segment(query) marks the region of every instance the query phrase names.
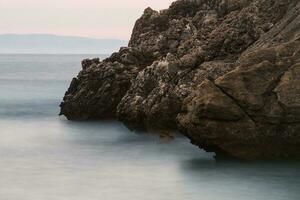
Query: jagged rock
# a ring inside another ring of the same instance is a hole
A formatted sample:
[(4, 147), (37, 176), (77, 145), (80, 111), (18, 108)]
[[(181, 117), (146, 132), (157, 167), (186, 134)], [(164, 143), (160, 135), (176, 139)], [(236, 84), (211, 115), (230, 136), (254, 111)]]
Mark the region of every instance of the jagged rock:
[(79, 73), (78, 77), (73, 79), (69, 89), (65, 94), (64, 101), (61, 105), (61, 114), (63, 114), (69, 119), (76, 120), (100, 118), (102, 119), (115, 117), (116, 107), (129, 88), (131, 79), (135, 77), (137, 73), (137, 69), (133, 67), (129, 67), (117, 62), (95, 63), (91, 60), (86, 60), (82, 63), (92, 63), (88, 67), (83, 64), (83, 70)]
[(125, 123), (129, 128), (138, 129), (154, 128), (163, 130), (179, 128), (196, 145), (208, 151), (212, 151), (219, 155), (229, 155), (241, 158), (300, 158), (300, 90), (299, 86), (300, 44), (300, 2), (296, 0), (177, 0), (167, 10), (157, 11), (147, 8), (142, 16), (135, 24), (128, 47), (124, 47), (101, 62), (96, 59), (82, 61), (82, 70), (72, 82), (61, 105), (61, 113), (69, 119), (90, 119), (117, 118)]
[[(197, 145), (208, 150), (213, 150), (222, 154), (229, 154), (237, 157), (253, 159), (258, 158), (272, 158), (299, 157), (300, 150), (296, 141), (300, 139), (294, 135), (299, 134), (299, 108), (299, 87), (296, 83), (300, 77), (297, 71), (298, 64), (293, 62), (295, 56), (300, 47), (300, 42), (293, 42), (269, 48), (255, 51), (248, 55), (241, 65), (234, 70), (215, 80), (213, 84), (202, 83), (199, 88), (194, 91), (185, 100), (184, 105), (188, 107), (177, 117), (182, 130)], [(292, 93), (287, 94), (288, 90)]]
[[(244, 121), (236, 120), (220, 119), (220, 117), (211, 117), (205, 116), (201, 118), (196, 116), (200, 114), (196, 112), (200, 107), (196, 103), (200, 97), (191, 99), (189, 103), (193, 107), (185, 110), (178, 118), (180, 125), (185, 134), (192, 139), (193, 143), (208, 150), (213, 150), (222, 154), (229, 154), (237, 157), (254, 159), (259, 158), (299, 158), (300, 153), (299, 142), (300, 121), (299, 120), (299, 89), (298, 85), (299, 75), (297, 71), (299, 63), (299, 56), (300, 42), (297, 38), (297, 34), (286, 34), (294, 36), (286, 39), (292, 41), (285, 43), (278, 42), (274, 44), (273, 38), (269, 42), (264, 39), (264, 45), (259, 41), (248, 51), (240, 57), (237, 68), (215, 80), (215, 84), (223, 94), (231, 98), (246, 114), (248, 119), (246, 125)], [(221, 113), (227, 110), (226, 108), (215, 109), (215, 114)], [(238, 132), (239, 139), (233, 138), (228, 139), (234, 132)], [(205, 104), (200, 106), (206, 109), (200, 113), (211, 112)], [(210, 88), (202, 88), (203, 91), (209, 92)], [(209, 104), (216, 104), (220, 100), (215, 100)], [(253, 138), (250, 140), (246, 139), (249, 134)], [(296, 33), (294, 29), (290, 29), (291, 33)], [(208, 128), (206, 126), (214, 124)], [(250, 130), (245, 126), (251, 127)], [(190, 99), (192, 95), (186, 99)], [(210, 137), (213, 135), (218, 137)]]

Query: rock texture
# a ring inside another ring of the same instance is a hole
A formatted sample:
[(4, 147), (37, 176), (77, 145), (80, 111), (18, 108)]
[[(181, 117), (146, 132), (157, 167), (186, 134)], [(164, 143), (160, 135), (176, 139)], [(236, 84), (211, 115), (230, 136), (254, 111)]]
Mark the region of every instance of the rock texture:
[(228, 155), (240, 158), (253, 159), (300, 158), (300, 2), (296, 0), (177, 0), (168, 9), (157, 12), (148, 7), (136, 22), (129, 45), (101, 62), (97, 59), (82, 61), (82, 70), (72, 82), (61, 105), (61, 114), (73, 120), (117, 118), (133, 129), (179, 129), (196, 145), (208, 151), (212, 151), (219, 155)]

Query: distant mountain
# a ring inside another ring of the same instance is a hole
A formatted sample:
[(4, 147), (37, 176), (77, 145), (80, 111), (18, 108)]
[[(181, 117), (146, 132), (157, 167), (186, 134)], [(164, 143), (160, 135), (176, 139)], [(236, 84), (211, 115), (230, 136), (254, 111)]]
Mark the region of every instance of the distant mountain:
[(67, 54), (71, 53), (78, 54), (83, 53), (94, 54), (105, 54), (114, 52), (118, 50), (122, 46), (127, 46), (128, 41), (113, 39), (97, 39), (81, 37), (67, 36), (63, 36), (44, 34), (28, 34), (24, 35), (14, 34), (4, 34), (0, 36), (0, 53), (30, 53), (53, 54)]

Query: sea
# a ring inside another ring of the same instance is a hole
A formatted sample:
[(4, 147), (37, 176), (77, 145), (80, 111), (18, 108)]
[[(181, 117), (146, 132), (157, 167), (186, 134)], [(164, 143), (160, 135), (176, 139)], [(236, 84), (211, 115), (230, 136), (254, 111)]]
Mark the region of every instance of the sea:
[(300, 200), (300, 163), (296, 161), (258, 161), (214, 160), (214, 153), (207, 153), (190, 144), (189, 140), (184, 137), (178, 136), (172, 141), (161, 141), (157, 135), (149, 133), (138, 133), (130, 131), (120, 123), (115, 121), (97, 121), (81, 122), (67, 121), (64, 116), (59, 116), (59, 106), (72, 78), (76, 76), (81, 67), (80, 63), (82, 59), (98, 57), (102, 59), (108, 55), (70, 55), (4, 54), (0, 56), (0, 200)]

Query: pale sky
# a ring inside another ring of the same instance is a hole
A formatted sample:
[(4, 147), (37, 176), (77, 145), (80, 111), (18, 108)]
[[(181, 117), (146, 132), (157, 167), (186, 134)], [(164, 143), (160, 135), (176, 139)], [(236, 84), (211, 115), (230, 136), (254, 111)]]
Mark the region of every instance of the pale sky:
[(144, 9), (149, 6), (154, 9), (158, 10), (167, 8), (173, 0), (0, 0), (0, 34), (11, 33), (21, 34), (42, 33), (62, 35), (82, 36), (98, 38), (129, 39), (135, 20), (140, 17)]

